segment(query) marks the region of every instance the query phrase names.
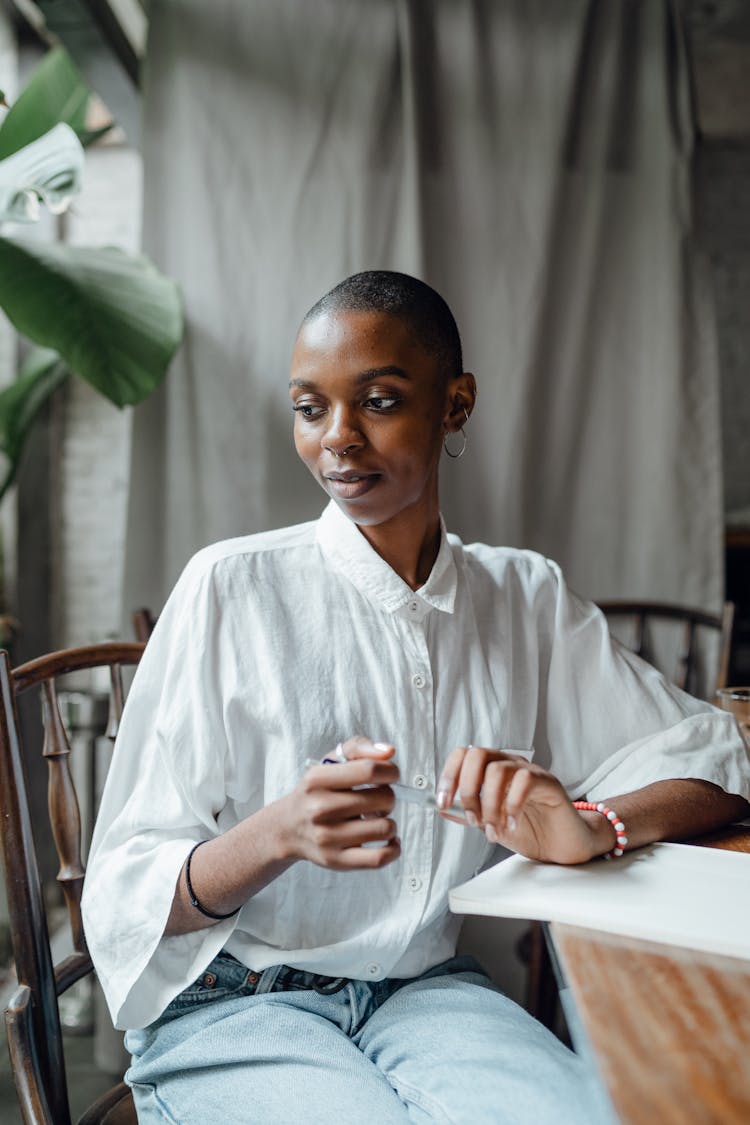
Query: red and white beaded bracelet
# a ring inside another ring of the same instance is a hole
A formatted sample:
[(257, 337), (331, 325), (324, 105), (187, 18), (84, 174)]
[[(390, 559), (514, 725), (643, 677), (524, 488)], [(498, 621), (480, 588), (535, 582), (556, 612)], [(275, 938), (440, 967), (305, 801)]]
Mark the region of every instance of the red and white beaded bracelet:
[(616, 835), (616, 842), (613, 850), (605, 854), (606, 860), (622, 856), (628, 841), (624, 824), (617, 813), (612, 809), (600, 802), (574, 801), (573, 805), (577, 810), (595, 811), (603, 815), (609, 820)]

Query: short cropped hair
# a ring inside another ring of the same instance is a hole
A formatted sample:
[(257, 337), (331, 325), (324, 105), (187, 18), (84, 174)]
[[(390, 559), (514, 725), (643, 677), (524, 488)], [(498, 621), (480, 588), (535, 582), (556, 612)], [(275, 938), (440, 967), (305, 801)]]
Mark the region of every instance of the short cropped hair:
[(335, 286), (312, 307), (303, 319), (301, 327), (323, 314), (344, 311), (361, 311), (385, 313), (399, 318), (428, 353), (436, 359), (442, 375), (447, 380), (462, 373), (463, 367), (461, 340), (455, 320), (445, 300), (427, 284), (409, 275), (398, 272), (380, 270), (360, 272), (347, 278)]

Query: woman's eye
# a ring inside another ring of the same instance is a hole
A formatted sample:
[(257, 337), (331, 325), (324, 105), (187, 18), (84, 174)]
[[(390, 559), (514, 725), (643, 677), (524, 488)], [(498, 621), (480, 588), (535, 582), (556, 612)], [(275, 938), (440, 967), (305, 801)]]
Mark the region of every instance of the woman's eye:
[(323, 412), (323, 407), (307, 403), (298, 403), (292, 406), (295, 413), (300, 413), (305, 419), (317, 419)]
[(399, 401), (397, 397), (383, 396), (371, 396), (366, 401), (365, 405), (370, 409), (377, 411), (386, 411), (395, 407)]

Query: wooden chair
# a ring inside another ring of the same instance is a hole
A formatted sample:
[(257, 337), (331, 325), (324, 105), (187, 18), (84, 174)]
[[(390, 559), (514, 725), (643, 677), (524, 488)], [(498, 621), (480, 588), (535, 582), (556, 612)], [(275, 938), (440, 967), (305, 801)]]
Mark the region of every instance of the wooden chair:
[[(25, 1125), (70, 1125), (71, 1121), (57, 997), (93, 970), (83, 932), (80, 906), (84, 875), (81, 845), (81, 817), (69, 762), (71, 750), (57, 700), (57, 677), (102, 666), (109, 669), (110, 685), (109, 717), (105, 734), (114, 739), (121, 715), (124, 697), (122, 667), (137, 664), (145, 646), (135, 642), (99, 644), (48, 654), (11, 670), (8, 653), (0, 650), (0, 814), (2, 818), (1, 846), (18, 987), (5, 1012), (11, 1066)], [(31, 752), (22, 743), (17, 704), (18, 696), (38, 686), (41, 692), (44, 734), (42, 753), (48, 764), (48, 804), (51, 828), (60, 865), (57, 877), (63, 889), (69, 919), (74, 952), (57, 965), (53, 965), (44, 899), (24, 772), (24, 760)], [(135, 1109), (128, 1086), (120, 1082), (84, 1113), (78, 1125), (136, 1125)]]
[[(715, 615), (689, 607), (666, 603), (648, 602), (608, 601), (597, 603), (608, 619), (629, 618), (633, 627), (626, 646), (647, 661), (654, 663), (650, 625), (662, 622), (676, 622), (682, 627), (674, 670), (661, 669), (677, 686), (712, 701), (717, 688), (726, 686), (730, 660), (735, 607), (732, 602), (725, 602), (721, 615)], [(522, 937), (519, 944), (519, 956), (527, 963), (526, 1008), (547, 1027), (554, 1028), (557, 1011), (557, 989), (552, 964), (546, 947), (541, 922), (532, 922), (530, 929)], [(719, 652), (715, 676), (710, 676), (699, 691), (699, 629), (718, 632)]]
[(131, 618), (136, 639), (144, 644), (149, 640), (156, 623), (156, 619), (150, 610), (144, 607), (133, 611)]
[[(620, 618), (630, 618), (633, 628), (632, 636), (627, 642), (632, 651), (651, 663), (655, 663), (650, 626), (666, 622), (676, 622), (682, 627), (675, 669), (661, 669), (678, 687), (712, 700), (717, 689), (726, 686), (730, 660), (735, 607), (733, 602), (725, 602), (722, 613), (716, 615), (692, 608), (668, 603), (646, 602), (607, 601), (598, 603), (609, 621)], [(709, 675), (703, 684), (699, 684), (698, 668), (700, 649), (699, 634), (701, 630), (718, 633), (719, 655), (715, 675)]]

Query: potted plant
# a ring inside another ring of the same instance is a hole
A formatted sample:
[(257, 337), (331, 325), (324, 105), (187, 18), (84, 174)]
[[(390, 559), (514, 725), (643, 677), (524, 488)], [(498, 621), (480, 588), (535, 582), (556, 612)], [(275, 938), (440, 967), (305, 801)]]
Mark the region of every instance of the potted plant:
[[(0, 392), (0, 501), (15, 478), (26, 435), (45, 402), (71, 374), (84, 379), (117, 406), (136, 405), (160, 384), (182, 337), (182, 310), (177, 284), (162, 275), (147, 258), (110, 247), (85, 248), (6, 234), (2, 223), (34, 223), (43, 207), (56, 214), (64, 210), (80, 189), (84, 160), (84, 146), (97, 140), (110, 127), (92, 132), (85, 127), (90, 91), (62, 46), (49, 51), (0, 125), (0, 306), (19, 333), (31, 343), (15, 382)], [(0, 104), (8, 104), (0, 91)]]

